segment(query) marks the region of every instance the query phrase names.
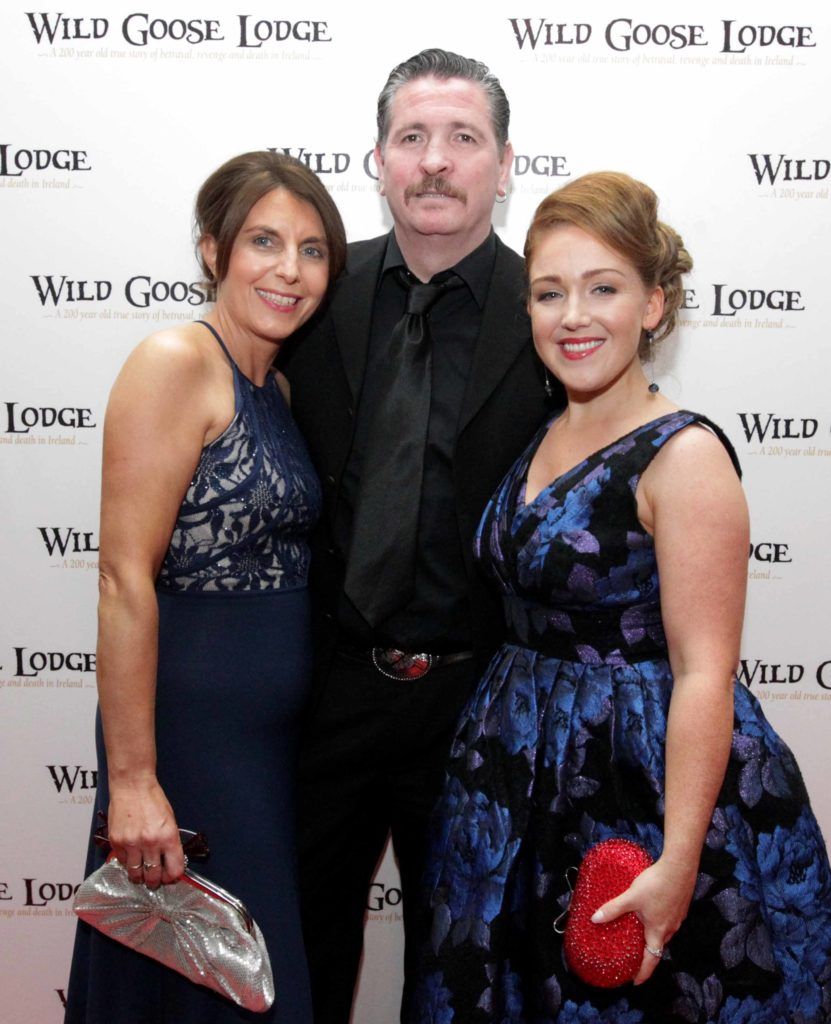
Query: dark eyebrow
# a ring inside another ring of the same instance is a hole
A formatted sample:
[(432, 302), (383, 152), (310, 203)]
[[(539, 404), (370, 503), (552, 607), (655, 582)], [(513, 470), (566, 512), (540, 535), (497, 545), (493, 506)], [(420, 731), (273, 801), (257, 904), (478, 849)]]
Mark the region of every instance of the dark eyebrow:
[[(598, 268), (587, 271), (580, 275), (583, 280), (596, 276), (608, 273), (613, 273), (623, 277), (623, 272), (615, 268)], [(562, 278), (558, 275), (542, 275), (532, 280), (531, 285), (543, 282), (561, 283)]]
[[(264, 225), (256, 225), (249, 228), (245, 229), (245, 233), (250, 234), (263, 234), (275, 238), (281, 238), (280, 233), (272, 228)], [(302, 240), (300, 244), (304, 245), (312, 243), (326, 246), (327, 242), (326, 237), (310, 236)]]
[[(473, 134), (480, 131), (477, 126), (467, 121), (454, 121), (449, 124), (451, 131), (464, 130)], [(425, 122), (418, 121), (406, 123), (396, 131), (396, 135), (405, 134), (412, 131), (422, 131), (426, 130)]]

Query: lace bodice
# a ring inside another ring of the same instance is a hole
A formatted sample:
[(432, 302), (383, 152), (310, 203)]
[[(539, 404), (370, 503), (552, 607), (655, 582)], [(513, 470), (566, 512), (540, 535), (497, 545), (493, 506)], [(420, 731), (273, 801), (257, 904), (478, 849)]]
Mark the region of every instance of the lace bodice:
[(305, 446), (273, 376), (260, 388), (240, 372), (218, 335), (208, 324), (204, 324), (215, 336), (232, 365), (235, 394), (235, 416), (224, 432), (205, 447), (185, 496), (157, 582), (159, 588), (172, 591), (241, 592), (297, 588), (306, 585), (309, 559), (307, 536), (319, 516), (321, 503), (320, 487)]

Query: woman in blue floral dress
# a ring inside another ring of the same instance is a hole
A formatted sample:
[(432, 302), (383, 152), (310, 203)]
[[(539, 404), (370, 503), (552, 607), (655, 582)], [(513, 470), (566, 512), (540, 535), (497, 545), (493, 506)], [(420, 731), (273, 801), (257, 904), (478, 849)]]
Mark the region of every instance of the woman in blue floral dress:
[[(509, 633), (465, 711), (453, 747), (444, 794), (437, 811), (427, 878), (432, 927), (410, 1019), (416, 1024), (662, 1024), (817, 1024), (831, 1019), (831, 874), (825, 847), (794, 757), (765, 719), (754, 696), (735, 680), (744, 605), (748, 524), (735, 455), (723, 433), (702, 415), (678, 409), (648, 383), (639, 360), (672, 328), (682, 299), (681, 276), (692, 264), (679, 236), (657, 220), (654, 192), (623, 174), (587, 174), (547, 198), (538, 210), (528, 235), (529, 304), (537, 352), (568, 391), (567, 410), (543, 428), (503, 482), (483, 515), (477, 539), (477, 557), (503, 593)], [(610, 990), (590, 987), (568, 971), (554, 922), (568, 903), (567, 873), (595, 843), (615, 835), (646, 846), (655, 862), (593, 918), (601, 924), (633, 910), (644, 924), (646, 948), (634, 983)]]

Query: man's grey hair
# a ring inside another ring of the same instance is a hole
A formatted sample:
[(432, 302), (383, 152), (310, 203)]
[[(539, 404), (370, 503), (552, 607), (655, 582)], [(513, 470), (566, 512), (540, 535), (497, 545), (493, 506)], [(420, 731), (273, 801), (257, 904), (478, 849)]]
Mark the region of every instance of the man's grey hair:
[(438, 48), (424, 50), (401, 63), (392, 70), (379, 96), (377, 114), (378, 144), (383, 148), (386, 142), (389, 130), (390, 107), (395, 94), (404, 85), (418, 78), (432, 76), (441, 79), (459, 78), (480, 84), (485, 92), (490, 108), (492, 125), (501, 157), (508, 140), (510, 109), (507, 97), (499, 81), (486, 65), (479, 61)]

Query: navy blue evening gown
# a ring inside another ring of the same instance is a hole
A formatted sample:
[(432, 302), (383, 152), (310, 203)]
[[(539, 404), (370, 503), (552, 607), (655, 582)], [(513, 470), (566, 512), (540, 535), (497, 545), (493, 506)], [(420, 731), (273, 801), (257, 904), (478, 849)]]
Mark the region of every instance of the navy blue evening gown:
[(561, 937), (551, 926), (569, 900), (566, 874), (593, 844), (615, 835), (635, 839), (658, 858), (662, 845), (666, 728), (672, 681), (660, 611), (660, 590), (653, 540), (638, 521), (635, 494), (639, 478), (666, 440), (704, 417), (683, 410), (649, 422), (581, 462), (525, 505), (527, 470), (545, 427), (505, 479), (483, 515), (477, 538), (477, 556), (502, 591), (510, 638), (497, 652), (464, 713), (454, 743), (444, 792), (438, 807), (427, 873), (432, 929), (411, 1017), (413, 1024), (816, 1024), (831, 1020), (831, 872), (823, 841), (793, 755), (769, 725), (752, 693), (736, 681), (734, 731), (730, 762), (703, 849), (695, 893), (687, 918), (667, 947), (667, 957), (646, 984), (607, 990), (589, 987), (566, 970)]
[[(233, 369), (236, 413), (226, 430), (204, 449), (183, 503), (157, 583), (159, 620), (156, 733), (159, 779), (181, 827), (205, 832), (211, 856), (194, 868), (244, 901), (261, 928), (268, 947), (275, 980), (276, 1002), (266, 1014), (246, 1013), (222, 997), (79, 923), (68, 993), (66, 1024), (235, 1024), (257, 1021), (273, 1024), (311, 1024), (312, 1012), (298, 907), (294, 841), (294, 785), (299, 721), (307, 696), (311, 666), (309, 609), (306, 585), (309, 555), (306, 539), (320, 512), (320, 488), (305, 448), (274, 378), (258, 388), (229, 359)], [(99, 787), (96, 810), (108, 807), (106, 760), (98, 722)], [(87, 874), (102, 864), (103, 854), (91, 847)]]

